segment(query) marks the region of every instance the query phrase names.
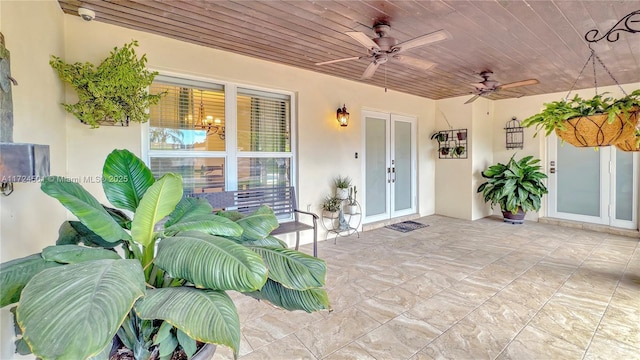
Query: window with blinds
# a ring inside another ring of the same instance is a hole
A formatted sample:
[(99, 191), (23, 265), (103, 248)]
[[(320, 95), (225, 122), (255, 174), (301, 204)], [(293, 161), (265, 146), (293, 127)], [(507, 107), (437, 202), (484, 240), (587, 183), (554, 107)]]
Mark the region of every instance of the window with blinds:
[(290, 129), (290, 97), (288, 96), (246, 89), (238, 89), (238, 147), (240, 151), (263, 152), (291, 152)]
[[(156, 177), (168, 172), (179, 173), (183, 178), (185, 194), (226, 190), (228, 184), (234, 188), (245, 189), (249, 188), (291, 186), (294, 157), (292, 149), (292, 133), (291, 95), (241, 87), (230, 84), (226, 86), (205, 82), (159, 75), (151, 86), (150, 93), (166, 93), (156, 105), (151, 106), (148, 137), (149, 149), (149, 166)], [(225, 107), (225, 98), (238, 105), (234, 111)]]
[(166, 94), (159, 103), (150, 107), (150, 123), (149, 138), (150, 150), (184, 150), (207, 151), (225, 151), (225, 116), (224, 101), (225, 96), (223, 87), (204, 89), (186, 85), (176, 85), (169, 83), (156, 82), (151, 85), (150, 93), (155, 94), (164, 92)]

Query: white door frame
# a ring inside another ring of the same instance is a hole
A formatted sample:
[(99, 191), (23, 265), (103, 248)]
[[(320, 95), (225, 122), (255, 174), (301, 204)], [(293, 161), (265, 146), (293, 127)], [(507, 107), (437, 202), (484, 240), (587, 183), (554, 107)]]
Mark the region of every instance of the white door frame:
[(393, 209), (394, 194), (393, 177), (392, 173), (387, 172), (387, 183), (385, 200), (386, 204), (386, 212), (370, 216), (364, 216), (363, 223), (368, 223), (386, 220), (397, 217), (416, 213), (417, 203), (417, 117), (401, 115), (369, 110), (362, 110), (361, 114), (362, 128), (362, 152), (363, 156), (362, 163), (363, 184), (362, 209), (363, 215), (366, 214), (366, 193), (367, 195), (366, 180), (367, 173), (366, 164), (366, 118), (386, 119), (385, 132), (385, 143), (387, 151), (385, 168), (389, 170), (394, 168), (392, 161), (395, 155), (394, 150), (394, 132), (393, 125), (396, 121), (409, 122), (411, 125), (411, 190), (412, 197), (411, 208), (397, 211)]
[[(602, 147), (599, 149), (590, 151), (597, 151), (600, 156), (600, 217), (562, 212), (557, 211), (557, 194), (558, 187), (556, 174), (563, 171), (562, 167), (558, 167), (557, 158), (558, 137), (553, 133), (547, 137), (547, 145), (548, 161), (546, 165), (548, 177), (548, 185), (549, 193), (547, 197), (547, 208), (549, 217), (625, 228), (634, 229), (638, 229), (638, 185), (639, 161), (637, 153), (633, 153), (633, 165), (635, 170), (633, 174), (633, 188), (636, 192), (630, 201), (632, 201), (632, 220), (630, 221), (616, 219), (615, 212), (616, 205), (615, 188), (616, 179), (615, 162), (615, 152), (618, 151), (615, 147)], [(572, 146), (569, 143), (560, 146)], [(552, 167), (556, 173), (551, 173)], [(552, 160), (555, 162), (553, 166), (551, 164)]]

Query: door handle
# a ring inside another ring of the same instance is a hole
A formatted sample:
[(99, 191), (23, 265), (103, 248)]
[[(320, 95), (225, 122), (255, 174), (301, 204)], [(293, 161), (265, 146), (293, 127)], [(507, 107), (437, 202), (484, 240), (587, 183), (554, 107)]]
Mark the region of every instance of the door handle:
[(396, 179), (396, 175), (395, 168), (394, 166), (391, 171), (392, 171), (393, 175), (393, 178), (391, 182), (394, 183), (395, 183)]
[(391, 183), (391, 169), (389, 166), (387, 169), (387, 179), (388, 183)]

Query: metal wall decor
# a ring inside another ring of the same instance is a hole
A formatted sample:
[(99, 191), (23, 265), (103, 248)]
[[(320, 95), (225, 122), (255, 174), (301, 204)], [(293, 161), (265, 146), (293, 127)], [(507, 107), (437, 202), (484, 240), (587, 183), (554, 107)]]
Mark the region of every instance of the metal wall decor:
[(506, 149), (523, 149), (524, 138), (523, 129), (520, 122), (516, 117), (512, 117), (512, 119), (506, 123), (505, 132), (506, 130)]
[(593, 29), (587, 32), (584, 37), (587, 42), (594, 43), (606, 38), (607, 42), (614, 42), (618, 40), (621, 31), (632, 33), (640, 33), (640, 10), (636, 10), (626, 15), (620, 20), (610, 29), (605, 33), (599, 36), (600, 33), (598, 29)]
[(467, 138), (467, 129), (454, 129), (450, 130), (444, 130), (434, 133), (431, 138), (432, 139), (438, 141), (438, 155), (440, 159), (466, 159), (468, 151)]

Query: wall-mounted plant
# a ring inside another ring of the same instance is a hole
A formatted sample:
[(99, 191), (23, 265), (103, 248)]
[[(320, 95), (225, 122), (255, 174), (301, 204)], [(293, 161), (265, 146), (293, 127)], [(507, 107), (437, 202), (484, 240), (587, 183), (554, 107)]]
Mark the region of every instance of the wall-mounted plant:
[(432, 140), (436, 140), (439, 142), (444, 142), (448, 140), (448, 133), (444, 132), (435, 132), (431, 137)]
[(465, 153), (466, 151), (466, 147), (461, 145), (453, 148), (452, 152), (454, 157), (459, 157)]
[(75, 116), (83, 123), (95, 128), (101, 125), (111, 125), (115, 124), (128, 125), (128, 121), (143, 122), (150, 120), (147, 110), (151, 104), (157, 104), (162, 94), (149, 94), (147, 89), (158, 73), (147, 70), (145, 66), (147, 59), (145, 54), (138, 59), (133, 46), (138, 46), (138, 42), (134, 40), (120, 48), (114, 48), (110, 55), (96, 67), (90, 62), (69, 64), (55, 56), (51, 56), (50, 64), (57, 72), (61, 80), (71, 85), (77, 91), (79, 101), (75, 104), (62, 104), (67, 111)]
[(439, 148), (441, 155), (445, 156), (449, 154), (450, 150), (450, 148), (446, 146)]

